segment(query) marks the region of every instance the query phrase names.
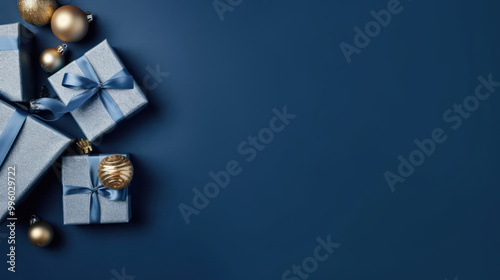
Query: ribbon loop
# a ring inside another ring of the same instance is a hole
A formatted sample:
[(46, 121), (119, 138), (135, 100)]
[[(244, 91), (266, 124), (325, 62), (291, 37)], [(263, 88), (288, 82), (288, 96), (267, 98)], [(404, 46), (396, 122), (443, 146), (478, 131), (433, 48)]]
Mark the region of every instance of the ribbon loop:
[(77, 90), (91, 89), (96, 87), (99, 84), (94, 81), (86, 77), (81, 76), (71, 73), (65, 73), (62, 81), (62, 85), (65, 87)]
[(122, 73), (120, 71), (118, 76), (116, 75), (105, 82), (101, 83), (102, 87), (105, 88), (110, 89), (114, 89), (121, 88), (130, 89), (134, 87), (133, 83), (133, 79), (130, 79), (131, 75), (122, 75), (120, 74), (125, 74), (124, 72)]

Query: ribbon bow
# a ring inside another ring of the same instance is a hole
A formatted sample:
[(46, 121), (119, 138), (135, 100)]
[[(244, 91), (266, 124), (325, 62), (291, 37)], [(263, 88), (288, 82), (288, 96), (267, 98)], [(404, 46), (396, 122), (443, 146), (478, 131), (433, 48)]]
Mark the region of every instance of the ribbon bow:
[(84, 74), (84, 76), (80, 76), (72, 73), (65, 73), (62, 81), (62, 85), (67, 88), (78, 90), (87, 90), (75, 96), (65, 105), (61, 102), (51, 98), (41, 98), (36, 100), (34, 106), (34, 110), (49, 111), (53, 117), (39, 116), (43, 119), (49, 121), (54, 121), (60, 118), (66, 113), (70, 112), (80, 107), (95, 95), (99, 98), (115, 123), (119, 122), (124, 116), (121, 110), (106, 90), (107, 89), (130, 89), (134, 88), (134, 81), (132, 76), (128, 73), (126, 69), (123, 69), (108, 80), (101, 82), (92, 66), (85, 55), (75, 61)]
[(19, 48), (19, 37), (0, 37), (0, 51), (14, 50), (18, 50)]
[(23, 125), (27, 116), (27, 114), (19, 110), (16, 110), (13, 115), (10, 119), (3, 131), (0, 135), (0, 167), (1, 167), (7, 156)]
[(99, 201), (98, 196), (99, 195), (104, 198), (113, 201), (125, 201), (128, 195), (128, 185), (126, 188), (119, 190), (112, 190), (108, 188), (104, 187), (98, 176), (98, 172), (97, 171), (99, 163), (100, 162), (99, 157), (93, 156), (88, 156), (89, 164), (89, 170), (91, 181), (91, 186), (81, 186), (63, 185), (63, 195), (86, 194), (91, 194), (90, 199), (90, 223), (100, 223), (101, 214)]

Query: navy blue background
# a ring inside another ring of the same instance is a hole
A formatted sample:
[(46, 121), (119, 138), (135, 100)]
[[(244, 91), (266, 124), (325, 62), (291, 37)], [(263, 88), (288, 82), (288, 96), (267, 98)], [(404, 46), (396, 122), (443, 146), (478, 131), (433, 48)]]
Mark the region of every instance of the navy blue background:
[[(343, 41), (353, 45), (354, 26), (363, 27), (372, 18), (369, 12), (386, 8), (388, 0), (354, 1), (244, 1), (220, 20), (210, 0), (200, 1), (173, 0), (161, 1), (75, 0), (69, 2), (94, 13), (96, 18), (86, 39), (70, 45), (69, 60), (73, 60), (104, 39), (108, 39), (139, 83), (148, 75), (147, 66), (171, 73), (155, 89), (147, 90), (150, 106), (103, 138), (97, 152), (131, 153), (136, 169), (132, 190), (133, 220), (127, 224), (78, 226), (62, 226), (62, 192), (55, 166), (18, 210), (16, 274), (6, 271), (7, 239), (0, 239), (0, 279), (117, 279), (112, 270), (142, 279), (281, 279), (284, 272), (313, 253), (318, 236), (342, 244), (308, 279), (499, 279), (499, 188), (500, 98), (493, 93), (455, 132), (441, 117), (445, 111), (474, 93), (478, 76), (492, 74), (494, 80), (500, 80), (498, 1), (425, 0), (401, 1), (404, 10), (348, 64), (338, 46)], [(440, 126), (449, 138), (393, 193), (382, 176), (386, 170), (397, 172), (399, 154), (406, 157), (416, 147), (413, 140), (427, 138)], [(210, 181), (209, 172), (223, 170), (229, 159), (239, 161), (243, 171), (187, 225), (177, 207), (182, 202), (192, 206), (193, 188), (201, 189)], [(249, 164), (237, 150), (238, 144), (268, 125), (275, 109), (285, 107), (297, 117)], [(34, 213), (54, 226), (58, 238), (49, 248), (35, 248), (26, 239), (28, 217)], [(36, 57), (43, 49), (61, 44), (48, 27), (27, 26), (36, 33)], [(14, 0), (0, 3), (0, 24), (22, 22)], [(84, 137), (68, 115), (53, 125), (75, 137)], [(48, 79), (38, 66), (37, 89)], [(4, 222), (0, 234), (7, 232)]]

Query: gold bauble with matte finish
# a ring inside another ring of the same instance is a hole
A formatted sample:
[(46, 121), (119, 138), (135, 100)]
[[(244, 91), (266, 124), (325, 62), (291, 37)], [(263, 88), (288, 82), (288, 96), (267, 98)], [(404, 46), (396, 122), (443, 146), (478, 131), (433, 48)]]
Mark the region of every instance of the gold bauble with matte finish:
[(75, 6), (71, 5), (65, 5), (56, 10), (52, 16), (51, 25), (52, 30), (56, 37), (65, 42), (73, 43), (79, 41), (84, 38), (88, 31), (89, 27), (89, 19), (86, 13), (79, 8)]
[(133, 165), (128, 158), (122, 155), (115, 155), (107, 156), (101, 161), (98, 167), (98, 174), (99, 178), (104, 186), (110, 189), (115, 190), (119, 190), (124, 188), (129, 185), (133, 177), (134, 171)]
[(24, 20), (30, 24), (40, 26), (47, 25), (51, 20), (52, 15), (56, 10), (58, 6), (57, 2), (53, 0), (18, 0), (18, 10), (21, 16)]
[(41, 55), (39, 60), (40, 64), (44, 71), (50, 74), (54, 73), (58, 71), (64, 67), (66, 63), (66, 60), (64, 54), (66, 51), (66, 45), (62, 45), (57, 48), (49, 48), (43, 51)]
[(36, 216), (32, 216), (30, 222), (30, 226), (28, 230), (28, 238), (30, 242), (34, 245), (38, 247), (44, 247), (48, 245), (52, 242), (54, 236), (54, 232), (52, 226), (46, 222), (39, 220)]

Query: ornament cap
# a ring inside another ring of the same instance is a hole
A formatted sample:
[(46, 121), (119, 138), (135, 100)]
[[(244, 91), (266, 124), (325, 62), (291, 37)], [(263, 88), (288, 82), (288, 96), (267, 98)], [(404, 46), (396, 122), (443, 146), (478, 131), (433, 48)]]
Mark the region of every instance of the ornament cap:
[(30, 225), (32, 225), (40, 221), (40, 220), (36, 215), (32, 215), (30, 219)]
[(76, 145), (78, 146), (80, 153), (80, 154), (84, 155), (85, 154), (89, 154), (93, 151), (92, 146), (90, 141), (88, 140), (81, 139), (80, 141), (77, 141)]
[(36, 114), (40, 112), (40, 109), (36, 100), (37, 99), (32, 99), (31, 101), (30, 99), (29, 106), (29, 112), (32, 114)]
[(68, 47), (67, 49), (67, 44), (61, 44), (63, 45), (59, 45), (57, 48), (57, 50), (61, 55), (65, 55), (66, 51), (67, 53)]
[(86, 16), (89, 23), (93, 21), (94, 19), (94, 17), (92, 13), (88, 12), (86, 12)]

